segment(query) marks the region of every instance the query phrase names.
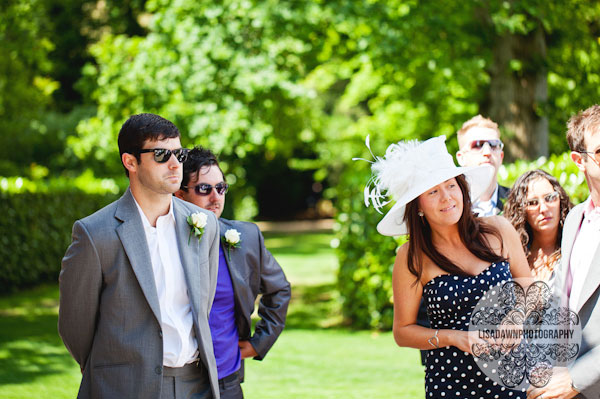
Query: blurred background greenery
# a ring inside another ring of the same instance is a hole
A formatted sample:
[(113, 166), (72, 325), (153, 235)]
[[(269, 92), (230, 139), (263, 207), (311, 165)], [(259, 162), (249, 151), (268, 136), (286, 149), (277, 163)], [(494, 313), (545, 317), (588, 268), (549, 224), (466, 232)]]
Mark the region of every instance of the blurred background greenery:
[[(153, 112), (172, 120), (181, 129), (184, 146), (205, 145), (217, 152), (231, 184), (225, 216), (248, 220), (280, 220), (334, 218), (333, 232), (267, 233), (267, 241), (295, 287), (286, 330), (265, 363), (250, 362), (246, 390), (249, 397), (264, 397), (265, 388), (276, 397), (422, 397), (423, 375), (417, 351), (394, 348), (390, 332), (392, 317), (391, 271), (397, 246), (406, 239), (380, 236), (374, 228), (382, 216), (363, 204), (363, 189), (370, 173), (368, 162), (351, 162), (352, 157), (372, 158), (364, 144), (368, 134), (374, 153), (381, 154), (392, 141), (446, 135), (450, 153), (457, 151), (456, 132), (464, 121), (479, 113), (499, 122), (505, 147), (505, 165), (500, 172), (501, 183), (510, 186), (523, 171), (540, 167), (557, 176), (577, 204), (588, 196), (585, 181), (568, 157), (564, 125), (571, 115), (597, 102), (600, 94), (600, 2), (594, 0), (199, 0), (5, 0), (0, 3), (0, 283), (0, 390), (3, 397), (27, 397), (41, 393), (49, 397), (73, 397), (81, 374), (56, 335), (57, 280), (61, 259), (69, 243), (71, 224), (117, 198), (128, 185), (119, 162), (116, 140), (120, 125), (133, 113)], [(352, 332), (347, 329), (370, 329), (374, 332)]]
[(363, 142), (370, 133), (372, 151), (381, 154), (391, 141), (446, 135), (450, 152), (456, 152), (456, 131), (466, 119), (480, 112), (500, 123), (506, 156), (500, 180), (509, 186), (526, 169), (542, 167), (557, 176), (577, 203), (586, 197), (585, 183), (566, 155), (565, 123), (572, 114), (597, 102), (600, 92), (600, 2), (593, 0), (446, 0), (437, 2), (418, 0), (195, 0), (4, 0), (0, 6), (0, 208), (0, 256), (1, 260), (0, 291), (7, 292), (46, 281), (56, 281), (60, 260), (70, 240), (70, 224), (116, 198), (128, 186), (118, 158), (116, 139), (120, 126), (132, 113), (154, 112), (174, 121), (182, 132), (184, 146), (205, 145), (219, 153), (230, 184), (226, 216), (247, 220), (279, 220), (336, 217), (334, 241), (339, 261), (338, 287), (347, 323), (355, 327), (390, 328), (391, 316), (390, 271), (398, 241), (377, 235), (374, 227), (381, 216), (364, 206), (361, 193), (369, 175), (368, 162), (351, 162), (352, 157), (371, 158)]

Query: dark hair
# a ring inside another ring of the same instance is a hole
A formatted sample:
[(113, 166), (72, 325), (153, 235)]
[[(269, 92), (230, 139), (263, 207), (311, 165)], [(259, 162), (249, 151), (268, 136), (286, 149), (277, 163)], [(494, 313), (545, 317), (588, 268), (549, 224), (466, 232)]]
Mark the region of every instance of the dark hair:
[(200, 146), (197, 146), (188, 152), (188, 156), (183, 165), (183, 177), (181, 185), (181, 189), (187, 191), (184, 187), (187, 187), (192, 175), (199, 172), (201, 168), (215, 165), (220, 170), (225, 181), (225, 177), (219, 165), (218, 159), (214, 153), (208, 149)]
[(509, 193), (504, 209), (504, 215), (511, 223), (519, 234), (522, 245), (526, 256), (530, 255), (530, 246), (533, 239), (533, 230), (527, 221), (526, 206), (529, 184), (538, 179), (546, 179), (559, 194), (560, 200), (560, 215), (559, 228), (555, 245), (559, 248), (550, 256), (557, 259), (560, 254), (560, 246), (564, 221), (569, 211), (573, 206), (568, 195), (555, 177), (543, 170), (538, 169), (526, 172), (520, 176), (514, 184)]
[[(133, 154), (136, 158), (139, 165), (141, 159), (139, 151), (143, 146), (146, 141), (157, 141), (170, 138), (180, 137), (180, 133), (177, 127), (170, 121), (158, 115), (147, 113), (141, 113), (129, 117), (121, 127), (118, 137), (118, 141), (119, 153), (121, 157), (125, 153)], [(125, 174), (129, 176), (128, 170), (125, 167)]]
[[(408, 261), (408, 268), (411, 273), (416, 276), (415, 284), (420, 280), (423, 270), (423, 255), (429, 257), (435, 264), (448, 273), (463, 276), (471, 276), (436, 249), (432, 241), (431, 228), (426, 218), (418, 216), (419, 204), (419, 197), (407, 204), (403, 221), (407, 223), (409, 234)], [(489, 234), (495, 236), (502, 243), (500, 232), (493, 226), (483, 223), (473, 215), (471, 208), (472, 204), (469, 195), (469, 187), (464, 175), (460, 175), (455, 177), (463, 196), (463, 211), (458, 223), (458, 229), (461, 240), (470, 252), (478, 258), (492, 263), (507, 260), (503, 256), (495, 253), (485, 235)]]

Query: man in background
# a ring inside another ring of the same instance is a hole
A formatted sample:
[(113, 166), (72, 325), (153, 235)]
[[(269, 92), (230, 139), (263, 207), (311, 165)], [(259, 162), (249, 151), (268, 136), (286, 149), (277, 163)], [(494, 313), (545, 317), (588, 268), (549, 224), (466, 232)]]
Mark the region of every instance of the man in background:
[(476, 166), (484, 164), (489, 164), (493, 166), (496, 172), (493, 179), (488, 188), (477, 200), (473, 202), (473, 211), (479, 216), (487, 216), (496, 215), (502, 212), (503, 208), (503, 202), (506, 198), (509, 192), (509, 188), (499, 185), (497, 181), (497, 174), (499, 169), (502, 164), (504, 154), (503, 149), (504, 145), (500, 139), (500, 132), (496, 123), (491, 120), (480, 115), (477, 115), (464, 123), (461, 128), (457, 133), (457, 137), (459, 150), (456, 154), (458, 163), (462, 166)]
[[(190, 151), (184, 165), (182, 185), (176, 196), (212, 212), (219, 218), (221, 237), (221, 244), (219, 248), (219, 266), (217, 287), (214, 304), (210, 314), (210, 325), (218, 371), (221, 399), (243, 399), (243, 393), (240, 385), (243, 380), (243, 359), (250, 358), (262, 360), (283, 330), (291, 294), (291, 288), (282, 269), (264, 245), (264, 239), (258, 227), (253, 223), (230, 220), (221, 218), (228, 186), (223, 173), (214, 154), (208, 149), (197, 147)], [(256, 297), (262, 294), (258, 309), (259, 320), (256, 324), (253, 335), (251, 329), (251, 315), (254, 310)]]

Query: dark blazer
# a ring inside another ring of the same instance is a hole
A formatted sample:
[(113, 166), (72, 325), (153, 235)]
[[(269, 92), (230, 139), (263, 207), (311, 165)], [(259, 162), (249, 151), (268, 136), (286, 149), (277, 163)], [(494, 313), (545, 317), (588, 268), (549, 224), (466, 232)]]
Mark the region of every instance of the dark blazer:
[[(231, 276), (235, 298), (235, 310), (236, 324), (240, 340), (249, 340), (258, 355), (253, 359), (262, 360), (274, 343), (284, 328), (288, 305), (291, 297), (291, 288), (281, 267), (264, 245), (264, 238), (257, 225), (251, 223), (219, 218), (221, 241)], [(224, 236), (228, 229), (235, 229), (241, 234), (240, 247), (228, 249)], [(258, 308), (260, 319), (256, 324), (253, 335), (251, 329), (251, 316), (254, 311), (256, 297), (262, 293)], [(243, 377), (243, 368), (241, 372)]]
[[(59, 280), (60, 298), (58, 329), (63, 342), (82, 370), (82, 378), (78, 398), (130, 398), (159, 399), (162, 385), (163, 351), (160, 306), (149, 252), (141, 217), (129, 188), (120, 199), (91, 215), (76, 222), (73, 227), (72, 242), (63, 259)], [(173, 209), (176, 222), (176, 234), (194, 321), (194, 331), (198, 344), (199, 356), (209, 377), (214, 398), (219, 398), (218, 378), (208, 320), (216, 287), (218, 264), (219, 227), (214, 214), (173, 197)], [(195, 212), (203, 212), (209, 216), (201, 241), (194, 237), (188, 242), (190, 227), (185, 218)]]
[(498, 195), (496, 207), (499, 210), (500, 214), (503, 210), (504, 201), (507, 199), (510, 189), (510, 188), (504, 186), (498, 185)]
[[(576, 398), (600, 398), (600, 370), (598, 366), (600, 361), (600, 246), (595, 251), (592, 263), (588, 272), (576, 309), (570, 309), (577, 312), (580, 317), (582, 340), (577, 358), (569, 367), (569, 372), (575, 386), (582, 391)], [(554, 290), (559, 293), (564, 291), (568, 269), (574, 242), (583, 219), (585, 203), (578, 205), (571, 209), (564, 223), (561, 247), (562, 257), (555, 273)]]

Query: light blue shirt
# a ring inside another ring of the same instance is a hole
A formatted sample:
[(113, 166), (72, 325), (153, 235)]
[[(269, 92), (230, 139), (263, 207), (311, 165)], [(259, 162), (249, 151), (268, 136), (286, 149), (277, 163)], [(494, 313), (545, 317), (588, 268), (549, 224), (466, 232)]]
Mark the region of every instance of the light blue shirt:
[(496, 184), (495, 190), (490, 200), (486, 201), (477, 201), (473, 202), (472, 209), (474, 213), (478, 216), (491, 216), (499, 214), (500, 210), (496, 207), (498, 200), (498, 184)]

